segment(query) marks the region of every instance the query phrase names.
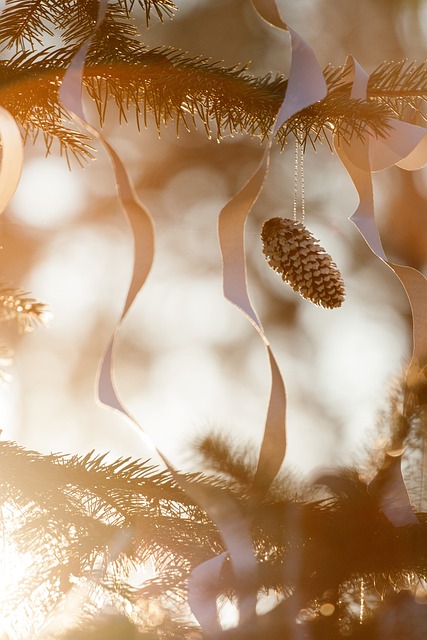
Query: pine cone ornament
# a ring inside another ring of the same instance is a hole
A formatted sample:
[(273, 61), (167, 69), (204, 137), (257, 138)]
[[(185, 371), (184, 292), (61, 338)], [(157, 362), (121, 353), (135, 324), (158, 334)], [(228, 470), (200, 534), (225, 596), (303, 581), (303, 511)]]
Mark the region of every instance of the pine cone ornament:
[(282, 279), (305, 298), (318, 305), (328, 308), (340, 307), (345, 297), (344, 283), (337, 267), (328, 253), (319, 245), (319, 241), (312, 235), (302, 223), (285, 218), (276, 217), (269, 220), (264, 223), (261, 236), (263, 244), (263, 252), (271, 268), (281, 274)]

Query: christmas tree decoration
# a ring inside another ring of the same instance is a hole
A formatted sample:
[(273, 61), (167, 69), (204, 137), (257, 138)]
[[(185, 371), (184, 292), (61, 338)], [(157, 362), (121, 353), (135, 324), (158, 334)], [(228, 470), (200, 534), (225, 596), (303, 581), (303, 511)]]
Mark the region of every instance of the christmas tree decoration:
[[(147, 22), (156, 15), (163, 19), (171, 17), (176, 6), (171, 2), (121, 0), (109, 3), (104, 25), (89, 52), (89, 63), (84, 71), (83, 83), (96, 106), (101, 124), (105, 120), (107, 105), (115, 103), (120, 118), (126, 120), (132, 108), (139, 125), (147, 126), (147, 112), (153, 112), (159, 131), (168, 121), (189, 128), (200, 118), (208, 134), (220, 138), (224, 135), (245, 132), (263, 139), (270, 136), (275, 117), (286, 93), (288, 81), (281, 74), (255, 77), (247, 72), (248, 64), (226, 67), (203, 56), (191, 56), (169, 45), (150, 49), (144, 44), (135, 23), (131, 19), (139, 4), (145, 9)], [(75, 125), (63, 124), (68, 115), (60, 105), (58, 90), (67, 67), (77, 49), (92, 33), (95, 2), (67, 0), (65, 13), (56, 2), (40, 2), (35, 5), (21, 0), (10, 0), (6, 5), (0, 24), (0, 46), (17, 51), (15, 55), (0, 61), (0, 87), (2, 91), (2, 105), (9, 110), (30, 139), (43, 135), (48, 152), (53, 151), (52, 141), (57, 140), (60, 151), (84, 162), (93, 155), (89, 140)], [(345, 68), (328, 66), (324, 71), (328, 92), (325, 98), (305, 108), (282, 124), (275, 140), (283, 148), (289, 136), (302, 126), (305, 137), (314, 145), (324, 139), (329, 145), (331, 133), (345, 139), (355, 132), (359, 135), (371, 133), (381, 136), (387, 133), (389, 119), (395, 116), (404, 117), (409, 107), (418, 109), (427, 92), (427, 64), (404, 63), (382, 63), (370, 77), (367, 101), (357, 100), (350, 95)], [(64, 46), (42, 48), (43, 36), (58, 32)]]
[[(62, 625), (68, 639), (78, 638), (104, 620), (107, 608), (114, 607), (115, 621), (144, 630), (140, 637), (200, 640), (200, 630), (177, 612), (186, 612), (187, 585), (193, 568), (226, 548), (214, 522), (178, 484), (169, 471), (156, 468), (151, 463), (127, 458), (108, 462), (105, 455), (68, 456), (40, 454), (7, 441), (0, 441), (0, 502), (3, 524), (2, 537), (8, 588), (0, 592), (0, 604), (3, 622), (13, 638), (38, 637), (47, 620), (56, 619), (55, 631), (43, 637), (57, 638)], [(281, 474), (262, 498), (254, 493), (252, 483), (256, 456), (250, 447), (233, 446), (227, 438), (211, 435), (199, 441), (194, 448), (204, 457), (205, 474), (185, 474), (186, 480), (196, 486), (218, 487), (234, 499), (244, 517), (252, 518), (251, 535), (259, 569), (253, 586), (260, 595), (275, 592), (278, 605), (265, 614), (256, 616), (238, 627), (208, 635), (219, 640), (251, 640), (291, 638), (373, 640), (419, 640), (416, 630), (426, 632), (427, 514), (413, 507), (414, 523), (395, 527), (383, 513), (380, 492), (374, 492), (363, 478), (367, 471), (379, 479), (387, 467), (389, 445), (398, 437), (405, 445), (403, 457), (411, 480), (413, 461), (424, 454), (424, 442), (410, 434), (425, 427), (423, 397), (415, 395), (407, 413), (401, 414), (402, 386), (391, 395), (388, 408), (369, 437), (382, 436), (383, 446), (352, 465), (305, 478), (287, 472)], [(215, 596), (233, 601), (238, 588), (238, 578), (226, 561)], [(145, 578), (137, 587), (128, 582), (133, 569), (145, 570)], [(13, 562), (26, 566), (25, 576), (12, 572)], [(400, 635), (391, 633), (398, 616)]]
[(0, 321), (15, 320), (19, 331), (32, 331), (35, 326), (44, 323), (47, 312), (47, 308), (45, 304), (33, 298), (29, 297), (27, 292), (17, 289), (7, 288), (0, 288)]
[[(32, 332), (36, 326), (44, 324), (47, 320), (48, 314), (47, 306), (43, 303), (29, 296), (28, 293), (16, 288), (0, 286), (0, 326), (4, 326), (3, 323), (12, 323), (18, 333), (27, 332)], [(9, 336), (7, 331), (1, 331), (0, 336), (0, 382), (9, 382), (10, 376), (3, 368), (12, 365), (14, 355), (14, 351), (10, 344)]]
[[(302, 297), (325, 308), (340, 308), (345, 296), (343, 279), (334, 261), (305, 226), (304, 149), (323, 140), (338, 152), (359, 191), (360, 204), (354, 218), (370, 247), (385, 261), (374, 220), (371, 171), (397, 164), (411, 170), (425, 161), (422, 122), (427, 91), (427, 64), (384, 63), (369, 77), (356, 62), (322, 70), (312, 47), (283, 20), (274, 0), (252, 0), (252, 6), (265, 22), (288, 33), (291, 49), (289, 75), (250, 76), (244, 63), (229, 66), (166, 45), (148, 48), (142, 32), (155, 16), (162, 22), (178, 8), (172, 0), (6, 0), (0, 19), (0, 44), (6, 52), (0, 62), (0, 212), (6, 208), (18, 183), (23, 161), (21, 131), (25, 141), (42, 136), (50, 154), (53, 140), (81, 163), (93, 155), (92, 141), (101, 142), (113, 165), (118, 197), (131, 228), (133, 243), (132, 274), (123, 309), (99, 364), (97, 399), (126, 418), (163, 465), (129, 457), (115, 459), (93, 451), (85, 455), (42, 454), (0, 439), (0, 634), (14, 639), (140, 638), (170, 640), (305, 640), (419, 640), (427, 635), (427, 515), (425, 378), (419, 375), (412, 389), (407, 378), (389, 406), (383, 443), (363, 459), (304, 478), (283, 470), (287, 448), (287, 396), (280, 369), (248, 292), (245, 223), (267, 179), (273, 144), (283, 149), (289, 138), (295, 139), (293, 219), (276, 217), (264, 222), (261, 235), (266, 262)], [(115, 377), (115, 350), (121, 326), (149, 275), (154, 258), (155, 224), (142, 204), (124, 162), (107, 137), (110, 103), (122, 123), (133, 109), (138, 131), (141, 124), (160, 133), (167, 124), (202, 130), (207, 138), (246, 134), (264, 145), (264, 154), (252, 175), (219, 214), (218, 233), (222, 256), (224, 296), (252, 322), (268, 353), (272, 389), (260, 448), (245, 451), (245, 442), (233, 448), (226, 437), (206, 436), (193, 448), (201, 457), (202, 473), (179, 471), (121, 401)], [(427, 282), (420, 272), (390, 264), (408, 291), (414, 327), (414, 361), (421, 370), (427, 364)], [(46, 319), (46, 306), (23, 291), (0, 285), (0, 322), (26, 332)], [(234, 608), (238, 622), (233, 629), (224, 624), (220, 609), (223, 602)], [(265, 594), (277, 598), (266, 614), (259, 607)], [(0, 365), (9, 358), (8, 345), (0, 340)]]
[(290, 285), (292, 289), (315, 304), (328, 308), (336, 308), (342, 305), (345, 295), (344, 282), (336, 265), (329, 254), (320, 246), (319, 242), (302, 223), (286, 218), (277, 217), (266, 221), (263, 226), (261, 236), (263, 244), (263, 252), (270, 267), (281, 275), (282, 279)]

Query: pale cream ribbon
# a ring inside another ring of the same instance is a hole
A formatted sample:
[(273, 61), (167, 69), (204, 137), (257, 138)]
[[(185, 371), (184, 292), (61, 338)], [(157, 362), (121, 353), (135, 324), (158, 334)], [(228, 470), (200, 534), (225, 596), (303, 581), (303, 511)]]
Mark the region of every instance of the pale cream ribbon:
[[(147, 278), (152, 265), (154, 254), (154, 230), (151, 216), (138, 200), (124, 165), (119, 156), (103, 135), (87, 121), (82, 104), (82, 80), (85, 58), (90, 42), (90, 38), (82, 46), (73, 60), (64, 77), (60, 93), (62, 103), (76, 121), (101, 142), (107, 150), (115, 171), (118, 195), (123, 209), (131, 225), (134, 241), (134, 263), (132, 277), (125, 304), (122, 313), (100, 363), (98, 382), (98, 397), (101, 403), (119, 412), (130, 419), (144, 439), (149, 448), (158, 454), (181, 487), (202, 507), (217, 526), (227, 549), (231, 562), (238, 579), (238, 594), (244, 591), (246, 584), (244, 577), (257, 571), (248, 524), (232, 498), (222, 490), (200, 483), (189, 482), (186, 477), (177, 471), (136, 420), (128, 411), (120, 399), (116, 386), (114, 374), (114, 356), (117, 337), (124, 319)], [(240, 597), (240, 604), (242, 612), (248, 611), (247, 616), (254, 611), (256, 599), (251, 593), (250, 598)], [(107, 8), (108, 0), (100, 0), (98, 17), (94, 33), (102, 22)], [(217, 618), (215, 613), (213, 625)]]
[(0, 213), (3, 212), (9, 203), (18, 185), (21, 174), (23, 162), (23, 147), (22, 138), (17, 124), (13, 116), (4, 108), (0, 106), (0, 135), (1, 151), (0, 174)]
[[(270, 154), (275, 135), (285, 121), (301, 110), (326, 97), (327, 89), (323, 74), (312, 50), (304, 40), (283, 21), (273, 0), (252, 0), (252, 4), (261, 17), (271, 25), (288, 31), (290, 35), (292, 58), (286, 94), (275, 121), (272, 136), (257, 169), (245, 185), (225, 206), (219, 214), (218, 232), (223, 262), (223, 287), (225, 297), (242, 311), (254, 326), (264, 343), (267, 351), (271, 373), (271, 389), (265, 428), (256, 471), (253, 482), (254, 495), (261, 497), (276, 476), (284, 460), (286, 449), (286, 397), (285, 386), (274, 355), (257, 314), (250, 301), (247, 284), (244, 232), (246, 220), (264, 185), (269, 166)], [(216, 606), (216, 590), (227, 554), (225, 553), (202, 564), (191, 573), (189, 584), (189, 602), (193, 612), (204, 630), (211, 632), (220, 630)], [(230, 531), (231, 537), (227, 547), (233, 560), (232, 549), (239, 553), (239, 566), (234, 565), (236, 578), (247, 582), (247, 587), (240, 597), (239, 623), (244, 622), (256, 615), (256, 587), (252, 549), (239, 548), (238, 527)]]
[(101, 132), (89, 123), (84, 112), (82, 97), (82, 82), (85, 59), (91, 40), (104, 19), (108, 5), (108, 0), (99, 0), (97, 21), (90, 38), (85, 41), (73, 59), (64, 76), (60, 90), (61, 103), (77, 122), (104, 145), (109, 155), (115, 174), (118, 197), (131, 228), (134, 242), (134, 259), (131, 281), (121, 315), (101, 359), (98, 375), (97, 395), (101, 403), (125, 415), (139, 431), (148, 447), (153, 451), (157, 451), (152, 441), (120, 400), (116, 386), (114, 372), (114, 361), (116, 341), (122, 324), (135, 299), (145, 282), (151, 269), (154, 257), (154, 225), (150, 214), (137, 197), (133, 184), (119, 155)]
[[(413, 268), (395, 264), (389, 261), (384, 251), (378, 229), (375, 220), (372, 172), (382, 170), (395, 164), (407, 170), (420, 169), (427, 161), (427, 129), (396, 120), (392, 120), (390, 130), (384, 138), (366, 137), (362, 139), (355, 134), (349, 141), (335, 140), (335, 147), (357, 190), (359, 197), (359, 205), (350, 219), (356, 226), (374, 254), (388, 266), (400, 280), (407, 294), (412, 311), (413, 325), (413, 349), (411, 361), (408, 370), (408, 383), (412, 384), (414, 376), (421, 375), (421, 369), (427, 365), (427, 280), (420, 272)], [(378, 496), (382, 510), (392, 523), (398, 526), (417, 523), (401, 473), (399, 456), (398, 460), (390, 461), (388, 475), (373, 480), (371, 488)], [(369, 76), (351, 55), (347, 60), (348, 76), (353, 82), (351, 98), (366, 100)]]
[(284, 383), (274, 355), (257, 314), (250, 301), (247, 287), (244, 233), (246, 220), (262, 189), (268, 172), (271, 148), (277, 131), (291, 117), (303, 109), (323, 99), (327, 92), (324, 76), (313, 51), (305, 41), (285, 23), (278, 10), (275, 0), (252, 0), (252, 4), (260, 16), (269, 24), (289, 32), (291, 43), (291, 65), (285, 98), (279, 109), (273, 128), (273, 133), (257, 169), (245, 185), (225, 206), (220, 213), (218, 230), (223, 262), (223, 285), (225, 297), (242, 311), (252, 323), (263, 341), (267, 350), (271, 372), (271, 391), (263, 439), (253, 484), (254, 490), (262, 493), (268, 488), (278, 472), (283, 462), (286, 450), (286, 393)]
[[(98, 387), (98, 395), (101, 402), (128, 417), (144, 436), (145, 440), (161, 457), (177, 481), (201, 506), (218, 526), (227, 551), (198, 566), (190, 576), (188, 598), (193, 612), (207, 632), (220, 629), (212, 583), (217, 587), (225, 558), (229, 556), (236, 580), (239, 603), (240, 621), (244, 621), (255, 615), (256, 597), (255, 581), (257, 566), (249, 529), (250, 519), (242, 514), (231, 496), (218, 488), (189, 482), (177, 472), (128, 411), (119, 398), (114, 379), (114, 354), (116, 338), (124, 319), (150, 271), (154, 254), (154, 232), (151, 217), (138, 200), (124, 166), (118, 155), (100, 132), (88, 123), (83, 111), (81, 95), (84, 61), (90, 40), (87, 40), (76, 55), (64, 78), (60, 96), (63, 104), (81, 125), (105, 145), (115, 170), (119, 198), (131, 225), (134, 238), (135, 259), (131, 284), (121, 316), (101, 362)], [(285, 424), (286, 398), (283, 380), (259, 319), (250, 302), (247, 290), (244, 242), (244, 227), (246, 219), (262, 188), (268, 169), (272, 139), (256, 172), (244, 187), (222, 210), (219, 221), (219, 237), (223, 256), (225, 296), (245, 313), (255, 326), (267, 349), (272, 377), (271, 393), (264, 436), (253, 487), (261, 493), (266, 490), (276, 475), (283, 461), (286, 448), (286, 429)], [(292, 61), (286, 96), (274, 125), (273, 136), (287, 119), (300, 110), (321, 99), (326, 95), (326, 85), (320, 68), (311, 49), (297, 33), (287, 27), (280, 17), (274, 2), (254, 2), (254, 6), (259, 14), (273, 25), (289, 31), (291, 37)], [(100, 0), (96, 30), (101, 23), (107, 8), (107, 0)], [(276, 12), (273, 20), (269, 20), (269, 11)]]

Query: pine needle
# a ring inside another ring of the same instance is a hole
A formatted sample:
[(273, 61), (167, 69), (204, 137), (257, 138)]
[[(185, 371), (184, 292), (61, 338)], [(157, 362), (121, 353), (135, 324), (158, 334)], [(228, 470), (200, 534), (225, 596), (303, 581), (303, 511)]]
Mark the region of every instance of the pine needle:
[(19, 331), (32, 331), (37, 325), (44, 324), (47, 312), (47, 308), (45, 304), (29, 296), (28, 293), (19, 289), (7, 288), (0, 288), (0, 321), (15, 320)]
[[(109, 2), (105, 19), (96, 33), (88, 54), (84, 76), (84, 83), (97, 108), (101, 127), (104, 121), (108, 104), (114, 104), (120, 121), (128, 121), (130, 110), (134, 112), (137, 126), (148, 126), (147, 113), (151, 112), (158, 131), (170, 122), (188, 129), (201, 127), (209, 137), (214, 136), (218, 139), (227, 134), (247, 134), (263, 141), (270, 135), (275, 117), (286, 92), (287, 80), (281, 76), (253, 77), (247, 73), (247, 66), (225, 67), (201, 56), (189, 57), (183, 52), (167, 46), (149, 50), (143, 43), (131, 15), (136, 3), (142, 7), (148, 21), (153, 12), (161, 19), (177, 8), (171, 0), (118, 0)], [(59, 103), (58, 92), (64, 73), (77, 49), (92, 34), (98, 4), (93, 0), (7, 0), (0, 22), (0, 40), (6, 48), (16, 48), (16, 55), (0, 62), (0, 89), (2, 104), (11, 111), (23, 128), (26, 136), (35, 139), (38, 131), (42, 132), (49, 153), (54, 137), (58, 139), (61, 152), (74, 154), (81, 164), (91, 155), (90, 141), (70, 124), (65, 124), (67, 115)], [(381, 64), (370, 77), (367, 101), (350, 100), (350, 88), (344, 67), (325, 69), (325, 77), (329, 90), (325, 99), (298, 113), (281, 128), (276, 137), (282, 149), (290, 135), (314, 146), (324, 141), (331, 146), (332, 134), (347, 139), (354, 135), (386, 136), (390, 118), (425, 118), (424, 104), (427, 97), (427, 65), (405, 62)], [(44, 39), (54, 34), (63, 41), (53, 48), (43, 49)]]

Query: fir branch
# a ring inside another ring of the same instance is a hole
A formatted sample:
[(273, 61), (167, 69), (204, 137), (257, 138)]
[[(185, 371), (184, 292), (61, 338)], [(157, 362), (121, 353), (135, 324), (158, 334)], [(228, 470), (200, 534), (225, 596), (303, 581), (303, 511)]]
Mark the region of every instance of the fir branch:
[[(97, 1), (91, 0), (81, 0), (72, 2), (68, 15), (64, 17), (62, 24), (63, 30), (61, 36), (62, 42), (67, 46), (71, 45), (75, 48), (79, 47), (85, 40), (93, 35), (93, 31), (95, 27), (98, 9), (99, 5)], [(111, 11), (110, 3), (108, 9)]]
[(55, 26), (61, 18), (62, 12), (69, 10), (69, 2), (65, 0), (61, 4), (53, 2), (50, 0), (6, 0), (5, 8), (0, 17), (0, 42), (4, 47), (25, 50), (28, 46), (33, 50), (35, 43), (43, 46), (43, 37), (47, 35), (53, 36), (53, 31), (48, 25)]
[[(175, 484), (168, 473), (159, 471), (143, 462), (121, 459), (106, 465), (104, 456), (87, 455), (83, 457), (43, 456), (33, 451), (27, 451), (12, 443), (0, 442), (0, 502), (9, 515), (3, 530), (8, 544), (14, 544), (20, 553), (31, 558), (23, 583), (10, 590), (6, 603), (8, 611), (19, 610), (24, 601), (28, 616), (37, 619), (37, 612), (58, 607), (72, 584), (83, 584), (87, 581), (103, 591), (110, 581), (124, 586), (129, 570), (153, 558), (160, 576), (165, 571), (168, 576), (172, 564), (181, 576), (176, 583), (170, 583), (166, 593), (177, 589), (182, 595), (183, 575), (187, 576), (191, 568), (222, 550), (216, 529), (206, 516)], [(151, 593), (160, 585), (147, 585), (145, 593)], [(191, 481), (201, 481), (199, 476), (188, 476)], [(39, 606), (46, 594), (46, 602)]]
[[(13, 443), (0, 442), (0, 501), (10, 517), (4, 518), (3, 536), (32, 558), (24, 583), (8, 593), (8, 611), (21, 610), (23, 594), (26, 599), (27, 616), (59, 606), (70, 589), (89, 586), (99, 594), (98, 603), (113, 599), (137, 608), (141, 598), (160, 597), (170, 594), (182, 599), (187, 578), (192, 568), (223, 550), (215, 526), (176, 484), (167, 472), (158, 470), (146, 463), (124, 459), (107, 464), (104, 456), (47, 456), (24, 450)], [(286, 598), (277, 611), (282, 624), (294, 628), (296, 614), (303, 605), (312, 609), (314, 617), (319, 619), (322, 601), (327, 592), (330, 604), (340, 612), (334, 624), (345, 619), (351, 627), (359, 623), (352, 613), (352, 591), (363, 578), (366, 595), (375, 611), (381, 607), (376, 585), (383, 580), (383, 593), (393, 593), (396, 582), (409, 579), (414, 588), (418, 581), (427, 577), (425, 542), (426, 522), (422, 513), (419, 526), (395, 528), (384, 516), (355, 469), (339, 471), (320, 480), (329, 487), (330, 497), (305, 500), (268, 494), (262, 502), (254, 501), (240, 468), (239, 456), (225, 449), (226, 469), (238, 469), (239, 483), (221, 484), (216, 478), (186, 477), (192, 481), (205, 482), (226, 488), (251, 518), (254, 547), (259, 561), (258, 591), (273, 589)], [(130, 588), (126, 578), (131, 568), (150, 558), (157, 558), (158, 575), (139, 589)], [(219, 591), (231, 598), (234, 592), (235, 578), (226, 562)], [(339, 630), (332, 625), (330, 637)], [(95, 603), (88, 594), (88, 603)]]
[(426, 122), (427, 118), (426, 108), (427, 94), (427, 65), (404, 61), (398, 62), (385, 62), (376, 69), (370, 76), (368, 86), (368, 98), (377, 99), (384, 103), (399, 117), (408, 117), (408, 110), (415, 110)]
[[(258, 78), (248, 75), (245, 67), (229, 68), (198, 58), (187, 58), (181, 52), (166, 48), (148, 50), (137, 42), (131, 34), (120, 34), (109, 42), (105, 32), (99, 41), (101, 48), (92, 48), (89, 54), (83, 79), (90, 96), (95, 102), (102, 126), (109, 101), (115, 103), (120, 119), (128, 120), (129, 110), (133, 107), (138, 128), (142, 122), (147, 127), (147, 112), (153, 113), (157, 129), (172, 121), (179, 128), (180, 123), (188, 129), (202, 124), (208, 136), (215, 135), (219, 138), (226, 133), (244, 133), (264, 139), (269, 136), (275, 116), (286, 91), (287, 82), (282, 76)], [(52, 51), (48, 50), (29, 55), (23, 53), (0, 65), (0, 87), (4, 104), (17, 118), (29, 135), (33, 136), (37, 126), (47, 131), (50, 140), (56, 128), (63, 148), (68, 147), (82, 158), (91, 154), (87, 139), (80, 134), (73, 139), (73, 129), (61, 138), (64, 127), (62, 120), (65, 115), (58, 100), (58, 87), (75, 50), (72, 46)], [(278, 132), (279, 145), (283, 147), (290, 134), (314, 145), (334, 134), (343, 137), (386, 134), (390, 117), (395, 115), (385, 100), (378, 97), (363, 101), (350, 99), (350, 87), (343, 76), (343, 70), (328, 69), (324, 72), (330, 91), (325, 99), (301, 111), (288, 121)]]
[[(219, 138), (226, 133), (245, 133), (265, 139), (270, 133), (273, 122), (286, 90), (287, 81), (279, 76), (273, 79), (269, 75), (263, 78), (255, 78), (247, 74), (245, 67), (225, 68), (206, 60), (195, 58), (190, 59), (173, 49), (148, 50), (138, 45), (129, 56), (108, 48), (100, 54), (98, 50), (91, 50), (85, 70), (84, 81), (97, 107), (102, 126), (109, 101), (114, 102), (122, 119), (128, 119), (129, 108), (134, 107), (138, 128), (141, 120), (147, 126), (147, 113), (152, 112), (159, 132), (163, 124), (174, 121), (178, 129), (180, 124), (188, 128), (202, 124), (209, 137), (213, 132)], [(61, 50), (39, 52), (30, 58), (24, 55), (18, 56), (0, 66), (0, 88), (3, 87), (4, 104), (31, 133), (39, 117), (41, 127), (49, 113), (59, 124), (63, 114), (58, 99), (58, 87), (73, 52), (66, 48)], [(282, 147), (290, 134), (309, 139), (315, 145), (319, 139), (332, 131), (338, 135), (349, 136), (355, 131), (359, 135), (370, 133), (383, 136), (391, 111), (384, 105), (351, 100), (345, 89), (340, 87), (332, 89), (326, 99), (302, 111), (284, 125), (277, 136)], [(83, 155), (84, 149), (77, 139), (75, 145)], [(54, 132), (55, 123), (49, 129)]]
[(129, 55), (139, 43), (138, 39), (139, 33), (126, 7), (121, 1), (109, 2), (104, 19), (94, 35), (93, 33), (97, 15), (98, 3), (91, 0), (84, 0), (75, 4), (70, 14), (64, 21), (64, 30), (62, 34), (62, 41), (66, 47), (77, 47), (90, 37), (94, 36), (91, 48), (96, 49), (127, 52)]
[[(89, 56), (84, 78), (90, 95), (94, 99), (102, 123), (109, 99), (114, 101), (121, 117), (126, 120), (130, 104), (134, 107), (138, 128), (142, 111), (143, 123), (147, 126), (147, 111), (153, 112), (158, 130), (171, 119), (178, 128), (180, 121), (187, 129), (201, 122), (209, 137), (214, 133), (218, 139), (225, 134), (244, 133), (264, 139), (270, 134), (276, 114), (285, 95), (287, 82), (282, 76), (256, 78), (246, 73), (247, 66), (226, 68), (209, 60), (198, 58), (187, 58), (182, 52), (169, 48), (150, 50), (141, 47), (129, 56), (97, 51)], [(278, 141), (283, 148), (289, 133), (311, 141), (313, 145), (331, 132), (348, 138), (354, 132), (361, 136), (367, 133), (383, 136), (388, 128), (388, 120), (392, 113), (386, 105), (350, 99), (350, 89), (340, 84), (331, 87), (327, 97), (322, 101), (302, 111), (292, 118), (279, 130)], [(100, 65), (104, 72), (99, 73)]]
[[(150, 50), (140, 43), (139, 35), (130, 15), (135, 1), (118, 0), (109, 3), (105, 20), (96, 33), (87, 57), (84, 80), (90, 96), (95, 101), (102, 126), (109, 101), (115, 103), (120, 119), (127, 120), (133, 107), (138, 128), (142, 122), (147, 126), (147, 113), (152, 112), (158, 130), (169, 122), (174, 122), (178, 130), (181, 123), (186, 128), (202, 126), (209, 137), (214, 134), (218, 139), (225, 134), (245, 133), (263, 140), (270, 135), (275, 116), (286, 92), (287, 82), (282, 76), (257, 78), (248, 75), (246, 66), (227, 68), (201, 57), (188, 58), (183, 52), (167, 47)], [(16, 117), (28, 136), (35, 137), (37, 127), (44, 133), (48, 152), (53, 137), (59, 138), (61, 151), (71, 150), (81, 161), (90, 156), (88, 140), (72, 128), (64, 127), (63, 120), (65, 116), (58, 99), (58, 91), (63, 75), (79, 45), (91, 35), (96, 17), (96, 2), (92, 0), (67, 0), (66, 4), (45, 0), (9, 0), (0, 22), (0, 38), (9, 46), (20, 44), (23, 51), (0, 65), (0, 88), (4, 104)], [(347, 69), (328, 67), (324, 72), (329, 91), (325, 99), (295, 115), (278, 132), (278, 142), (282, 148), (291, 134), (314, 145), (325, 139), (329, 145), (332, 134), (349, 139), (354, 134), (383, 136), (387, 133), (390, 116), (408, 117), (408, 109), (422, 113), (421, 105), (427, 95), (427, 66), (413, 63), (384, 63), (370, 76), (367, 101), (351, 100)], [(62, 37), (65, 47), (31, 53), (25, 49), (26, 43), (42, 45), (43, 35), (49, 35), (54, 27)], [(175, 7), (169, 0), (158, 1), (138, 0), (146, 12), (147, 20), (152, 9), (160, 16)]]
[(131, 105), (135, 108), (138, 127), (142, 107), (144, 126), (148, 110), (153, 112), (158, 130), (162, 125), (174, 119), (178, 127), (180, 122), (188, 129), (190, 124), (196, 127), (197, 121), (202, 122), (209, 136), (212, 132), (211, 123), (216, 127), (216, 135), (220, 136), (227, 131), (231, 133), (244, 130), (264, 138), (272, 124), (276, 110), (284, 93), (285, 80), (278, 77), (270, 83), (270, 76), (260, 79), (253, 78), (245, 73), (246, 67), (226, 68), (203, 58), (188, 58), (181, 52), (171, 48), (160, 48), (149, 50), (142, 46), (129, 57), (121, 54), (96, 51), (96, 56), (89, 55), (85, 72), (85, 78), (91, 97), (95, 100), (101, 119), (109, 99), (113, 99), (122, 117), (126, 118), (126, 113)]
[[(95, 24), (98, 7), (98, 0), (6, 0), (5, 7), (0, 18), (0, 43), (5, 48), (9, 49), (14, 48), (18, 51), (34, 50), (38, 46), (43, 46), (45, 36), (60, 36), (65, 44), (75, 43), (80, 44), (91, 36)], [(110, 39), (121, 34), (122, 43), (124, 37), (129, 35), (136, 36), (137, 32), (130, 19), (135, 0), (117, 0), (109, 3), (105, 20), (99, 31), (105, 35), (97, 35), (98, 40), (107, 37), (105, 32), (110, 31)], [(162, 22), (165, 15), (171, 17), (177, 6), (170, 0), (138, 0), (138, 4), (144, 9), (147, 27), (153, 11)]]
[[(11, 59), (0, 63), (0, 93), (3, 106), (13, 114), (24, 131), (24, 140), (31, 139), (34, 143), (39, 135), (43, 136), (47, 154), (51, 151), (53, 141), (59, 142), (59, 153), (65, 155), (69, 163), (69, 153), (81, 164), (92, 156), (93, 149), (88, 136), (65, 124), (65, 120), (70, 119), (58, 100), (59, 79), (55, 69), (58, 64), (66, 65), (69, 60), (69, 55), (62, 51), (46, 51), (41, 55), (37, 53), (28, 54), (24, 53), (18, 54)], [(42, 68), (39, 63), (42, 56), (43, 62)]]
[[(0, 494), (3, 501), (13, 500), (14, 507), (25, 510), (26, 525), (19, 530), (22, 549), (31, 544), (40, 545), (39, 536), (34, 536), (34, 531), (44, 531), (48, 537), (55, 535), (60, 543), (63, 535), (68, 541), (71, 556), (76, 553), (72, 531), (77, 531), (81, 552), (87, 560), (96, 550), (107, 549), (122, 529), (129, 532), (126, 555), (133, 561), (145, 561), (151, 555), (157, 558), (160, 566), (172, 557), (185, 564), (195, 562), (218, 547), (218, 537), (202, 511), (179, 489), (166, 472), (155, 472), (152, 467), (137, 461), (119, 460), (106, 466), (103, 456), (89, 456), (67, 459), (56, 456), (41, 456), (33, 452), (27, 452), (10, 443), (0, 443), (0, 448), (3, 464), (0, 473)], [(170, 537), (171, 525), (180, 529), (177, 538)], [(198, 548), (194, 544), (197, 539), (200, 543)]]
[(151, 15), (152, 10), (154, 10), (159, 19), (163, 21), (164, 16), (172, 17), (177, 8), (176, 4), (171, 0), (119, 0), (125, 7), (128, 13), (131, 11), (136, 3), (144, 9), (146, 16), (146, 24), (148, 25)]
[(15, 320), (17, 324), (19, 331), (30, 331), (36, 326), (44, 323), (47, 312), (47, 306), (36, 299), (29, 297), (28, 293), (18, 289), (0, 287), (0, 321), (4, 321)]
[[(153, 10), (162, 22), (165, 15), (171, 17), (177, 6), (170, 0), (137, 0), (117, 0), (109, 2), (104, 20), (95, 35), (93, 47), (107, 47), (113, 50), (119, 45), (117, 50), (129, 53), (138, 37), (138, 32), (132, 18), (131, 13), (136, 3), (145, 10), (146, 24), (148, 26)], [(69, 0), (68, 15), (63, 15), (59, 25), (63, 30), (61, 35), (63, 43), (67, 45), (73, 43), (78, 46), (93, 35), (93, 31), (96, 21), (98, 2), (93, 0)]]
[(235, 481), (241, 486), (247, 487), (251, 485), (255, 472), (255, 462), (253, 458), (253, 453), (250, 449), (233, 448), (225, 438), (219, 435), (209, 434), (194, 443), (195, 450), (202, 455), (204, 464), (217, 474)]
[(91, 140), (88, 136), (68, 126), (62, 125), (60, 121), (56, 121), (51, 118), (49, 111), (44, 114), (47, 118), (43, 118), (41, 114), (30, 114), (25, 123), (24, 122), (25, 130), (24, 142), (30, 137), (34, 145), (40, 135), (42, 135), (47, 155), (51, 153), (54, 147), (58, 147), (59, 155), (65, 157), (69, 168), (71, 168), (71, 159), (75, 159), (82, 168), (86, 162), (94, 157), (94, 151)]

